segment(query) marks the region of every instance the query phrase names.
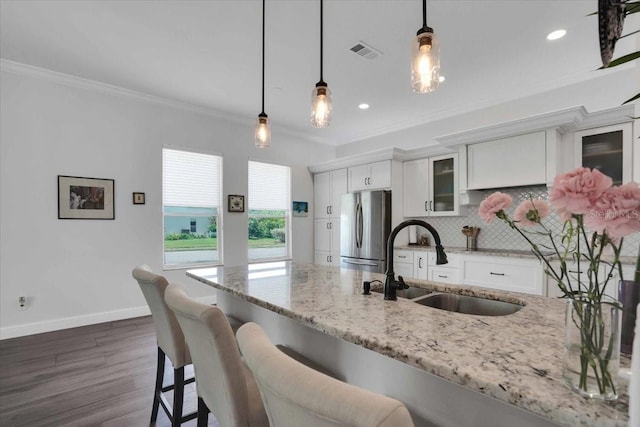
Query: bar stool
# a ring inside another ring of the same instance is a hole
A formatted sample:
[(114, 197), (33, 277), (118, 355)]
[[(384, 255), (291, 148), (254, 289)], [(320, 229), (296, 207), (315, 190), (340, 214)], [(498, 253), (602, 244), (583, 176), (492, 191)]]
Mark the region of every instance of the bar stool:
[(258, 387), (250, 371), (243, 362), (230, 324), (224, 313), (217, 307), (201, 303), (190, 297), (181, 285), (172, 282), (165, 291), (165, 302), (174, 312), (189, 345), (197, 378), (198, 410), (198, 427), (206, 427), (208, 420), (208, 414), (211, 410), (222, 427), (260, 427), (269, 425), (267, 417)]
[[(157, 363), (156, 378), (151, 418), (151, 424), (156, 421), (160, 405), (172, 423), (170, 424), (174, 427), (197, 417), (197, 411), (183, 416), (183, 408), (184, 386), (195, 381), (193, 377), (185, 380), (185, 366), (192, 364), (190, 353), (180, 326), (173, 313), (166, 304), (164, 298), (165, 290), (169, 284), (165, 277), (153, 273), (147, 265), (141, 265), (133, 268), (132, 275), (137, 281), (151, 311), (156, 333), (157, 345)], [(174, 380), (173, 384), (163, 387), (166, 357), (170, 360), (174, 370), (173, 374)], [(173, 390), (173, 405), (170, 404), (163, 393)]]
[(240, 349), (259, 386), (271, 426), (286, 427), (308, 426), (323, 427), (333, 427), (341, 425), (359, 427), (409, 427), (414, 425), (410, 415), (404, 404), (399, 401), (337, 380), (314, 370), (296, 361), (282, 352), (273, 344), (260, 326), (249, 321), (238, 329), (237, 338)]

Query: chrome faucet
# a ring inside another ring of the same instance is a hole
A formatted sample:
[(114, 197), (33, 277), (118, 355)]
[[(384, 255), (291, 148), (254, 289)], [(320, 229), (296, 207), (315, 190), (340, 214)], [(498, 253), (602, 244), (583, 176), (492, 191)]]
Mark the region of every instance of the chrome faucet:
[(446, 254), (443, 247), (438, 233), (431, 225), (424, 221), (420, 220), (408, 220), (401, 223), (393, 229), (388, 238), (387, 244), (386, 275), (384, 286), (384, 300), (397, 300), (396, 293), (396, 289), (407, 289), (408, 287), (401, 275), (396, 282), (393, 268), (394, 248), (393, 248), (395, 239), (400, 230), (412, 225), (418, 225), (427, 229), (432, 235), (434, 239), (436, 252), (436, 264), (447, 264), (448, 262)]

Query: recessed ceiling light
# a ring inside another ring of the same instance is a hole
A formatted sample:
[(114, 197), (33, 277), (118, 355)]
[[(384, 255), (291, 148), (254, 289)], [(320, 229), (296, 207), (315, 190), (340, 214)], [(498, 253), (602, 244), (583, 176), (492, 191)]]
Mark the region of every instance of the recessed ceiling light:
[(546, 36), (547, 40), (556, 40), (561, 38), (565, 36), (566, 34), (566, 30), (562, 29), (557, 30), (553, 31)]
[(446, 79), (446, 77), (441, 75), (439, 77), (439, 81), (440, 83), (445, 81)]
[(362, 110), (366, 110), (369, 109), (370, 105), (366, 103), (362, 103), (358, 105), (358, 108)]

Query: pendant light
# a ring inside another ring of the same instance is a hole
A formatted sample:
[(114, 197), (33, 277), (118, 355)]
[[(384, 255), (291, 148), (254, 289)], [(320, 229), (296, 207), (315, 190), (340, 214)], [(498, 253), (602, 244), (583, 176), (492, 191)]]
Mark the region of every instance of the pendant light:
[(258, 123), (255, 132), (255, 146), (258, 148), (266, 148), (270, 147), (271, 135), (270, 123), (267, 115), (264, 110), (265, 89), (265, 4), (266, 0), (262, 0), (262, 5), (262, 78), (262, 108), (261, 112), (258, 116)]
[(331, 111), (332, 107), (331, 102), (331, 93), (326, 82), (323, 79), (323, 0), (320, 0), (320, 81), (315, 86), (312, 92), (311, 113), (311, 124), (317, 128), (323, 128), (329, 125), (331, 118)]
[(439, 47), (439, 43), (434, 33), (433, 29), (427, 26), (426, 0), (423, 0), (423, 25), (417, 32), (416, 40), (412, 44), (411, 84), (413, 91), (419, 93), (426, 93), (434, 91), (438, 87), (440, 78), (439, 74), (440, 70)]

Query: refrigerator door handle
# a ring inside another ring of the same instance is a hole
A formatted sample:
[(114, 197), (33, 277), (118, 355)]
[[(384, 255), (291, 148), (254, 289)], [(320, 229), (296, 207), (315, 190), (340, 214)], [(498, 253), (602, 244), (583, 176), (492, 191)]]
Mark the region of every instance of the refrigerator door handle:
[(374, 266), (374, 267), (379, 265), (378, 263), (370, 262), (360, 262), (343, 259), (342, 262), (346, 263), (347, 264), (355, 265), (370, 266)]
[(356, 240), (356, 244), (358, 248), (362, 248), (363, 234), (363, 221), (364, 223), (362, 204), (359, 203), (356, 208), (356, 231), (357, 235)]

